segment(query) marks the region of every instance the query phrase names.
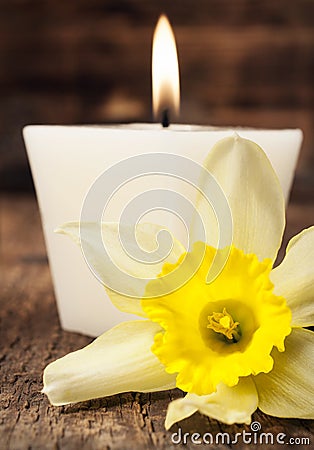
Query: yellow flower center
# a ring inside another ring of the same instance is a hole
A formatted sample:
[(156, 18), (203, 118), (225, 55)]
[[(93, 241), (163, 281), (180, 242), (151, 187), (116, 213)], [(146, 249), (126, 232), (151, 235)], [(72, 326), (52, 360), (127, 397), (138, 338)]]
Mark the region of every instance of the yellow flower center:
[(177, 373), (176, 385), (183, 390), (201, 395), (205, 395), (215, 391), (217, 386), (221, 382), (229, 386), (235, 386), (241, 377), (272, 371), (273, 363), (271, 352), (275, 346), (280, 351), (284, 351), (284, 339), (290, 332), (291, 313), (283, 297), (276, 296), (273, 292), (273, 286), (269, 278), (272, 265), (270, 259), (260, 262), (254, 254), (248, 255), (232, 246), (226, 266), (215, 280), (207, 285), (206, 277), (216, 252), (212, 247), (206, 246), (206, 252), (201, 265), (195, 274), (182, 286), (167, 286), (168, 295), (156, 297), (156, 292), (165, 292), (164, 283), (170, 282), (163, 275), (176, 269), (180, 271), (181, 267), (189, 267), (204, 248), (204, 243), (198, 243), (193, 246), (193, 251), (185, 255), (185, 265), (181, 265), (183, 257), (174, 265), (167, 264), (158, 278), (148, 283), (145, 295), (141, 302), (142, 307), (148, 318), (160, 324), (163, 330), (156, 335), (152, 351), (164, 365), (167, 373)]
[(241, 336), (240, 327), (239, 328), (240, 322), (234, 322), (232, 316), (226, 311), (225, 307), (221, 313), (213, 312), (213, 314), (209, 315), (208, 318), (209, 323), (206, 327), (216, 332), (222, 334), (226, 337), (228, 341), (234, 343), (239, 341)]

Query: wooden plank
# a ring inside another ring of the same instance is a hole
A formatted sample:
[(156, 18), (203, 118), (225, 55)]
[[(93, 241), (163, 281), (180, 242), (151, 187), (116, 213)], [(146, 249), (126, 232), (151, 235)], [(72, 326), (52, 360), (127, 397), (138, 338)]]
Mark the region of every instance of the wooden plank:
[[(1, 373), (0, 428), (0, 450), (54, 450), (58, 449), (71, 450), (125, 450), (195, 448), (190, 442), (183, 447), (171, 443), (171, 435), (179, 429), (175, 425), (169, 433), (164, 430), (163, 422), (169, 400), (183, 395), (177, 390), (151, 394), (128, 393), (59, 408), (50, 406), (45, 396), (41, 394), (43, 368), (51, 361), (90, 342), (90, 338), (61, 330), (59, 325), (36, 201), (32, 196), (1, 196), (1, 258), (2, 288), (0, 298), (1, 324), (0, 355)], [(261, 423), (263, 432), (284, 433), (288, 436), (314, 438), (314, 427), (311, 421), (275, 419), (256, 411), (253, 418)], [(292, 235), (314, 222), (313, 198), (309, 195), (291, 204), (288, 210), (288, 226), (284, 242)], [(251, 432), (248, 426), (227, 426), (197, 414), (179, 424), (184, 433), (227, 432), (233, 435), (244, 430)], [(214, 448), (252, 448), (249, 444), (229, 446), (225, 444)], [(272, 448), (279, 449), (283, 446), (275, 444)], [(270, 446), (261, 445), (265, 450)], [(208, 445), (198, 445), (202, 449)], [(310, 448), (304, 445), (297, 448)]]
[(309, 180), (314, 169), (313, 141), (314, 101), (313, 79), (314, 67), (314, 34), (313, 30), (314, 4), (312, 0), (285, 1), (219, 0), (179, 0), (155, 2), (144, 0), (78, 0), (74, 2), (54, 2), (50, 0), (2, 0), (0, 16), (0, 65), (0, 131), (2, 138), (0, 142), (0, 189), (30, 189), (31, 183), (23, 146), (20, 135), (22, 126), (31, 123), (97, 123), (133, 121), (151, 122), (151, 90), (150, 67), (152, 34), (157, 19), (161, 11), (167, 12), (174, 27), (179, 53), (182, 88), (182, 109), (179, 121), (187, 123), (273, 127), (301, 127), (306, 135), (299, 167), (299, 177)]

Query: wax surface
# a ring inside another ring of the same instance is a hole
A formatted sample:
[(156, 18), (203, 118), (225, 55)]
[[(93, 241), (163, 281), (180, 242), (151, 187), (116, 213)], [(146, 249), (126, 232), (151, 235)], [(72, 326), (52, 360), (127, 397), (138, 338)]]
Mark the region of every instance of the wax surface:
[[(110, 302), (102, 285), (98, 282), (89, 269), (78, 247), (66, 237), (55, 234), (54, 230), (65, 222), (79, 220), (83, 201), (95, 179), (111, 166), (131, 156), (154, 152), (178, 154), (202, 164), (212, 147), (218, 140), (231, 135), (236, 131), (240, 136), (254, 141), (263, 148), (278, 175), (287, 202), (302, 140), (302, 130), (270, 130), (217, 128), (183, 125), (173, 125), (163, 130), (159, 124), (133, 124), (116, 126), (29, 126), (24, 129), (24, 137), (33, 175), (38, 199), (61, 323), (65, 329), (96, 336), (120, 321), (134, 318), (115, 309)], [(150, 177), (134, 180), (120, 189), (104, 214), (105, 220), (117, 220), (124, 206), (131, 198), (148, 189), (156, 188), (161, 183), (162, 187), (179, 191), (193, 202), (195, 193), (188, 184), (169, 177), (154, 177)], [(176, 217), (152, 212), (147, 219), (158, 220), (168, 226), (174, 234), (184, 241), (185, 229)]]

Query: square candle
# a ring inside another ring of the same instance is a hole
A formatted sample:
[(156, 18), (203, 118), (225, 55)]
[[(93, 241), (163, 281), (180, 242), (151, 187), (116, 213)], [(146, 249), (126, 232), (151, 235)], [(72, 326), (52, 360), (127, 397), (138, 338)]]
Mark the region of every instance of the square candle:
[[(59, 126), (31, 125), (24, 128), (23, 133), (34, 181), (39, 205), (60, 320), (64, 329), (96, 336), (123, 320), (135, 318), (117, 310), (111, 303), (103, 287), (90, 271), (79, 248), (69, 239), (55, 233), (54, 230), (64, 223), (71, 221), (79, 221), (84, 198), (95, 180), (110, 167), (119, 162), (132, 156), (150, 153), (169, 153), (188, 157), (201, 165), (217, 140), (231, 135), (236, 131), (240, 136), (254, 141), (263, 148), (277, 173), (287, 203), (302, 140), (302, 133), (300, 129), (269, 130), (242, 128), (219, 128), (183, 125), (172, 125), (166, 129), (157, 124), (134, 124), (111, 126)], [(161, 175), (157, 177), (141, 177), (137, 180), (129, 180), (112, 199), (105, 214), (107, 222), (117, 220), (126, 203), (140, 193), (155, 187), (174, 189), (193, 201), (193, 195), (183, 183)], [(166, 226), (177, 236), (184, 241), (182, 226), (170, 213), (158, 213), (154, 211), (148, 219)]]

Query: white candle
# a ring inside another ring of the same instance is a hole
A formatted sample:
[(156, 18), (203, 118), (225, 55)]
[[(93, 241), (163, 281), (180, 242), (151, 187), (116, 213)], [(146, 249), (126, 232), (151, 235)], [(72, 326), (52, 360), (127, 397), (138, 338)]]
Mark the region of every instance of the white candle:
[[(96, 178), (112, 165), (131, 156), (154, 152), (171, 153), (188, 157), (201, 164), (214, 144), (220, 139), (231, 135), (235, 130), (243, 137), (253, 140), (264, 149), (277, 173), (287, 201), (302, 139), (302, 133), (299, 129), (291, 130), (225, 129), (185, 126), (171, 126), (166, 129), (158, 125), (143, 124), (137, 125), (109, 127), (79, 126), (27, 126), (24, 130), (24, 137), (34, 179), (43, 225), (44, 232), (61, 323), (64, 329), (80, 332), (95, 336), (117, 323), (131, 317), (116, 310), (106, 296), (105, 290), (90, 271), (79, 249), (68, 238), (55, 234), (54, 230), (64, 222), (79, 220), (84, 197)], [(142, 177), (138, 182), (129, 183), (118, 198), (114, 202), (106, 218), (116, 220), (124, 206), (133, 196), (158, 185), (158, 178)], [(159, 223), (164, 223), (176, 236), (182, 234), (182, 229), (166, 215), (159, 215)], [(187, 197), (192, 197), (184, 186), (174, 187), (174, 179), (166, 178), (162, 180), (161, 188), (178, 189)]]
[[(127, 126), (27, 126), (23, 132), (36, 189), (61, 323), (64, 329), (80, 332), (95, 336), (123, 320), (134, 317), (120, 312), (113, 307), (106, 295), (104, 288), (92, 274), (78, 248), (68, 239), (53, 232), (65, 222), (79, 220), (84, 199), (91, 186), (99, 176), (111, 166), (132, 156), (151, 153), (169, 153), (190, 158), (201, 165), (216, 141), (233, 134), (235, 130), (243, 137), (253, 140), (264, 149), (278, 175), (287, 202), (302, 139), (302, 130), (274, 130), (234, 129), (179, 125), (172, 125), (168, 128), (163, 128), (158, 124), (134, 124)], [(165, 41), (165, 51), (162, 50), (158, 42), (154, 44), (153, 61), (161, 61), (161, 67), (153, 67), (153, 79), (160, 83), (161, 89), (155, 84), (153, 88), (154, 109), (156, 116), (162, 116), (165, 126), (169, 116), (165, 117), (164, 111), (176, 116), (179, 109), (179, 90), (178, 65), (167, 59), (176, 56), (174, 36), (166, 19), (162, 17), (156, 29), (155, 37), (160, 36), (161, 41)], [(129, 182), (113, 198), (105, 214), (106, 221), (118, 220), (123, 209), (133, 197), (154, 187), (166, 189), (180, 193), (193, 202), (196, 192), (188, 184), (171, 177), (154, 176), (146, 177), (142, 176)], [(150, 213), (149, 219), (168, 227), (176, 237), (185, 242), (184, 228), (174, 215), (164, 212)], [(176, 213), (176, 204), (172, 209)]]

